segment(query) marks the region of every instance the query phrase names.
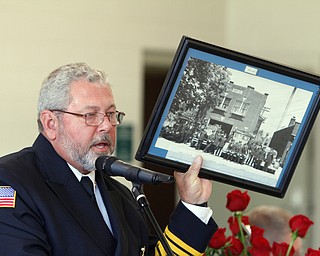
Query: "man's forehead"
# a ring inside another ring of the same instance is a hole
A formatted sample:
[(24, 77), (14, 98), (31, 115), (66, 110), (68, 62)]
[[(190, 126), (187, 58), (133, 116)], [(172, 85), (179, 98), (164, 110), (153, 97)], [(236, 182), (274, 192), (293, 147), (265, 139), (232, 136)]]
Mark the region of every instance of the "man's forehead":
[(102, 109), (107, 109), (115, 107), (115, 103), (113, 95), (110, 86), (106, 85), (97, 84), (83, 81), (79, 81), (72, 84), (70, 94), (71, 98), (70, 105), (78, 105), (82, 107), (80, 108), (87, 109), (92, 109), (97, 110)]

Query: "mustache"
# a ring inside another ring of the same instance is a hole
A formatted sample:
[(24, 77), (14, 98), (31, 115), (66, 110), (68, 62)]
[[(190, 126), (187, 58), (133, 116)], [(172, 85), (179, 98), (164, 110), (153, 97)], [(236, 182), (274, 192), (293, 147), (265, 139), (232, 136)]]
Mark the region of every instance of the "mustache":
[(91, 146), (101, 143), (105, 143), (109, 146), (113, 146), (113, 142), (111, 138), (108, 133), (104, 133), (93, 139), (92, 143), (91, 141)]

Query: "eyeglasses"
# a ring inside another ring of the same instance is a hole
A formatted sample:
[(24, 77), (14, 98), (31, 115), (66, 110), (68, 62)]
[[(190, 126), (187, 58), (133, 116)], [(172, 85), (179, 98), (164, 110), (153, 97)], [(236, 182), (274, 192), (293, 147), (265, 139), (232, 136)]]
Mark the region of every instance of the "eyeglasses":
[(98, 126), (104, 122), (106, 116), (111, 124), (111, 125), (115, 126), (121, 124), (125, 115), (125, 113), (123, 112), (119, 112), (119, 111), (104, 113), (96, 112), (92, 112), (83, 114), (66, 111), (54, 109), (49, 111), (54, 111), (69, 114), (76, 116), (83, 117), (85, 120), (86, 125), (91, 126)]

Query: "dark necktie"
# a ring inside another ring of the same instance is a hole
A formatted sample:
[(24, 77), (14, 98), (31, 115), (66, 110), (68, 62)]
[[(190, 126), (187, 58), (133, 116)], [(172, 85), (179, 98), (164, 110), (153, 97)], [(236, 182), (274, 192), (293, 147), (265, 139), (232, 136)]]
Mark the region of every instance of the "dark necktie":
[(81, 182), (81, 184), (85, 189), (89, 195), (92, 200), (95, 200), (95, 196), (94, 191), (93, 183), (89, 177), (85, 176), (84, 175), (81, 179), (80, 184)]
[[(98, 207), (98, 206), (96, 202), (96, 198), (95, 198), (93, 182), (91, 180), (88, 176), (83, 176), (80, 181), (81, 184), (87, 192), (92, 200), (96, 203), (97, 209)], [(115, 240), (108, 227), (107, 230), (107, 234), (109, 242), (107, 249), (110, 253), (110, 255), (114, 255), (116, 244)]]

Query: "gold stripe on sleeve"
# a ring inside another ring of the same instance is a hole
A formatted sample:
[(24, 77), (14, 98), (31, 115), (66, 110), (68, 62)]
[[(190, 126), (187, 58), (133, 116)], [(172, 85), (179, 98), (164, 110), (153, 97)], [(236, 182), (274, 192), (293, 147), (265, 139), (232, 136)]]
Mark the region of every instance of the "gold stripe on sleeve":
[[(201, 253), (188, 245), (181, 240), (176, 236), (166, 227), (164, 234), (165, 238), (166, 238), (171, 249), (175, 255), (184, 256), (200, 256), (204, 254), (202, 253)], [(159, 240), (158, 243), (156, 247), (156, 251), (155, 255), (158, 256), (163, 256), (167, 254)]]

